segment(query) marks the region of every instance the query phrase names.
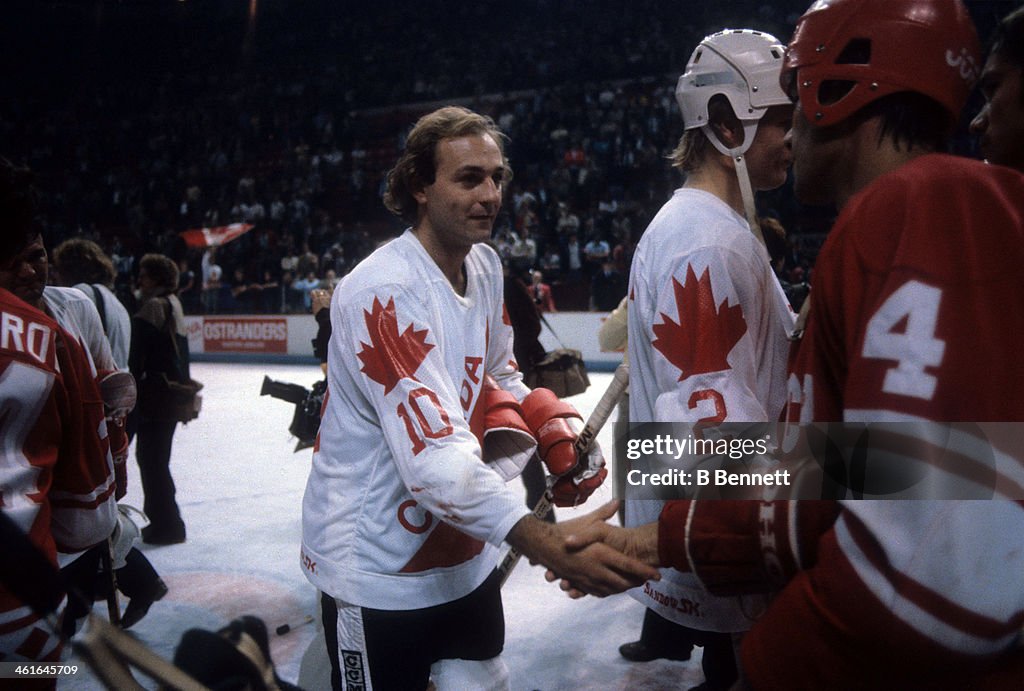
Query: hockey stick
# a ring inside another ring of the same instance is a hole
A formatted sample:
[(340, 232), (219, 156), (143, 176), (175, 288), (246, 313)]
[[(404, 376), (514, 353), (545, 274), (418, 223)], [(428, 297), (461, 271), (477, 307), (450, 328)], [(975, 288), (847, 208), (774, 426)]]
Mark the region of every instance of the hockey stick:
[[(582, 462), (587, 456), (599, 432), (612, 414), (616, 406), (626, 391), (629, 383), (629, 364), (623, 361), (616, 369), (611, 382), (594, 409), (574, 443), (577, 458)], [(496, 569), (500, 575), (500, 586), (504, 584), (522, 556), (516, 549), (510, 548)], [(552, 503), (551, 485), (553, 478), (549, 478), (548, 489), (532, 511), (532, 515), (540, 519), (551, 509)]]
[(89, 627), (81, 638), (72, 641), (75, 652), (86, 661), (103, 684), (109, 689), (144, 689), (131, 673), (131, 667), (136, 667), (153, 680), (159, 682), (161, 687), (177, 691), (206, 691), (207, 687), (197, 681), (177, 666), (161, 657), (141, 642), (95, 615), (89, 615)]
[(162, 658), (141, 642), (94, 614), (88, 614), (86, 633), (69, 641), (64, 639), (57, 611), (65, 599), (65, 593), (68, 588), (61, 574), (5, 512), (0, 511), (0, 542), (4, 547), (5, 560), (0, 561), (0, 581), (14, 597), (30, 607), (55, 636), (59, 637), (67, 644), (87, 663), (106, 688), (121, 690), (143, 689), (131, 673), (129, 664), (133, 664), (165, 688), (180, 691), (204, 691), (206, 687), (202, 686), (183, 671)]
[(314, 622), (314, 617), (311, 615), (306, 615), (304, 618), (296, 622), (283, 624), (275, 628), (275, 633), (280, 636), (284, 635), (304, 625)]

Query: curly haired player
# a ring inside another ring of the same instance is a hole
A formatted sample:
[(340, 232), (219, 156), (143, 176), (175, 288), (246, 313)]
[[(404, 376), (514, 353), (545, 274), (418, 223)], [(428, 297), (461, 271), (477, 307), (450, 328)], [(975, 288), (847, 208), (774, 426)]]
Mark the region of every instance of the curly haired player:
[(600, 593), (635, 585), (658, 572), (605, 547), (586, 556), (565, 551), (562, 537), (572, 526), (554, 526), (529, 515), (520, 495), (505, 486), (536, 450), (551, 473), (559, 478), (553, 487), (556, 503), (571, 504), (584, 500), (607, 475), (599, 452), (579, 464), (572, 446), (578, 413), (543, 388), (531, 392), (523, 385), (512, 354), (512, 329), (503, 317), (501, 264), (487, 244), (509, 172), (500, 134), (492, 121), (462, 108), (446, 107), (421, 117), (409, 135), (405, 150), (389, 176), (385, 204), (412, 226), (358, 265), (335, 290), (331, 306), (332, 331), (328, 357), (328, 393), (303, 504), (302, 566), (308, 579), (322, 591), (322, 608), (335, 688), (422, 689), (427, 686), (432, 664), (438, 688), (507, 688), (508, 676), (500, 657), (505, 630), (497, 578), (492, 575), (502, 541), (560, 573), (574, 574)]

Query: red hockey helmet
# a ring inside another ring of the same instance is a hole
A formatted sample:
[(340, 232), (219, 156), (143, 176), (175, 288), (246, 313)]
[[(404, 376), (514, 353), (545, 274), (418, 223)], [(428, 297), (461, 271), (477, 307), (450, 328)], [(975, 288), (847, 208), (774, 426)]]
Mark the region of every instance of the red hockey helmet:
[[(892, 93), (915, 92), (928, 96), (945, 108), (955, 123), (980, 72), (982, 57), (977, 32), (961, 0), (817, 0), (798, 21), (793, 38), (787, 49), (782, 75), (783, 88), (799, 97), (800, 107), (808, 122), (820, 126), (828, 126), (842, 121), (871, 102)], [(830, 83), (841, 88), (830, 89)]]

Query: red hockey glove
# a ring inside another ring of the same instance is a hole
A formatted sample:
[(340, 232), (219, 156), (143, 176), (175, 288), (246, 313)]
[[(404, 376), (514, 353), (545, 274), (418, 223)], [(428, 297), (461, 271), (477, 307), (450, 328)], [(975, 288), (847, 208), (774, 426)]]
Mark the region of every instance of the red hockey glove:
[(658, 520), (658, 551), (661, 564), (682, 571), (693, 571), (711, 594), (726, 596), (768, 592), (779, 589), (800, 570), (808, 568), (817, 562), (819, 540), (832, 526), (840, 511), (839, 503), (822, 500), (786, 501), (713, 500), (678, 500), (665, 503)]
[[(570, 507), (584, 503), (597, 488), (602, 485), (607, 476), (607, 469), (603, 466), (604, 460), (601, 456), (601, 467), (593, 471), (589, 469), (578, 475), (560, 477), (551, 488), (552, 500), (555, 505), (561, 507)], [(593, 448), (590, 455), (593, 456), (594, 450)]]
[(104, 405), (108, 434), (108, 440), (114, 465), (116, 489), (114, 498), (119, 499), (126, 495), (127, 485), (126, 463), (129, 447), (129, 441), (124, 425), (126, 417), (135, 406), (137, 398), (137, 389), (135, 379), (130, 373), (122, 371), (102, 371), (97, 376), (97, 382)]
[(578, 459), (574, 444), (582, 425), (582, 417), (573, 406), (560, 400), (551, 390), (540, 388), (530, 393), (523, 401), (522, 405), (526, 421), (538, 440), (538, 453), (551, 474), (557, 478), (551, 490), (555, 506), (572, 506), (583, 502), (602, 484), (607, 475), (603, 455), (595, 442), (586, 459)]
[(572, 471), (576, 466), (578, 461), (573, 444), (579, 432), (571, 426), (570, 421), (575, 421), (578, 427), (582, 425), (582, 417), (573, 406), (560, 400), (551, 390), (539, 388), (531, 392), (522, 402), (522, 407), (526, 421), (538, 442), (538, 453), (551, 474), (560, 477)]
[(482, 391), (480, 404), (484, 409), (483, 430), (474, 430), (480, 442), (483, 459), (507, 481), (519, 475), (526, 464), (536, 451), (537, 443), (523, 416), (522, 408), (513, 395), (500, 388), (495, 380), (488, 375), (485, 379)]

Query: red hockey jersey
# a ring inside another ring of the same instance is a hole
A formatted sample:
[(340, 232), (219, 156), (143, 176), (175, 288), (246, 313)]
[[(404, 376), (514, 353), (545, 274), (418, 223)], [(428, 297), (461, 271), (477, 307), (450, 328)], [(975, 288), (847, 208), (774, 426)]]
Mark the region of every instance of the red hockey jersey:
[[(102, 402), (87, 358), (76, 339), (69, 336), (51, 319), (0, 288), (0, 439), (0, 507), (56, 565), (56, 551), (76, 552), (104, 540), (112, 531), (116, 518), (113, 469), (107, 439)], [(38, 618), (0, 585), (0, 656), (4, 659), (50, 659), (58, 649), (56, 639), (32, 626)]]
[[(808, 329), (793, 358), (789, 380), (788, 420), (880, 423), (914, 449), (940, 448), (953, 476), (974, 464), (995, 461), (998, 494), (1020, 498), (1024, 482), (1024, 461), (1019, 440), (978, 437), (977, 426), (936, 424), (1024, 420), (1024, 361), (1018, 354), (1024, 323), (1024, 177), (1012, 170), (941, 154), (919, 158), (876, 180), (847, 203), (817, 260)], [(821, 688), (880, 687), (963, 688), (964, 681), (990, 672), (991, 660), (1019, 659), (1024, 605), (1024, 504), (996, 499), (988, 501), (845, 501), (836, 524), (820, 543), (817, 564), (792, 580), (744, 642), (743, 662), (757, 688)]]

